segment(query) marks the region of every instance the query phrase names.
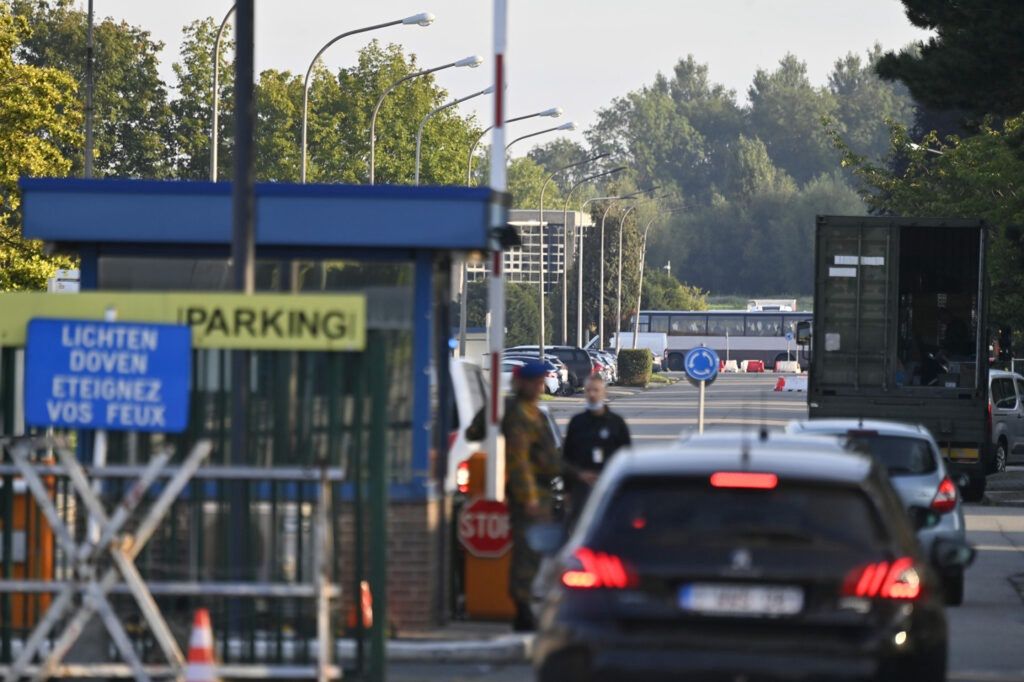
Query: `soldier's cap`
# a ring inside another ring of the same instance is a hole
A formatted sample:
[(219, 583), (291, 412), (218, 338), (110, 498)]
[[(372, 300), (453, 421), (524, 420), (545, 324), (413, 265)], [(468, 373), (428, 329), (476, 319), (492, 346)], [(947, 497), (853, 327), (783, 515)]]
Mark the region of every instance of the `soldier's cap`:
[(525, 362), (522, 366), (517, 366), (513, 372), (514, 377), (522, 379), (536, 379), (545, 377), (547, 370), (546, 365), (538, 360), (531, 360)]

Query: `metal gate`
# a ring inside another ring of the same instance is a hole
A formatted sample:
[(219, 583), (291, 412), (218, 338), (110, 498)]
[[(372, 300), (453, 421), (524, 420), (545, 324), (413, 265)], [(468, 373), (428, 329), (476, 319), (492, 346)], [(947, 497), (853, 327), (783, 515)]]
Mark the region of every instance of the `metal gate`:
[[(378, 616), (368, 632), (360, 615), (361, 583), (366, 580), (372, 588), (375, 613), (386, 614), (386, 527), (389, 483), (409, 478), (411, 333), (406, 329), (370, 330), (365, 353), (250, 352), (250, 451), (243, 466), (230, 457), (230, 351), (194, 351), (190, 429), (176, 438), (128, 433), (110, 434), (107, 466), (89, 473), (97, 479), (100, 502), (111, 510), (161, 451), (174, 453), (139, 505), (152, 504), (194, 445), (205, 438), (213, 445), (208, 460), (186, 483), (135, 563), (179, 646), (187, 648), (192, 613), (200, 606), (211, 610), (217, 654), (228, 676), (324, 677), (324, 651), (355, 677), (382, 669), (386, 618)], [(0, 669), (6, 672), (63, 585), (76, 576), (73, 553), (48, 531), (44, 514), (26, 492), (16, 463), (6, 453), (0, 467)], [(141, 663), (158, 676), (178, 673), (136, 605), (127, 585), (114, 587), (109, 599)], [(58, 516), (80, 538), (86, 533), (87, 517), (67, 471), (46, 447), (31, 454)], [(0, 350), (0, 435), (17, 437), (22, 351), (9, 348)], [(330, 646), (320, 647), (315, 606), (324, 589), (317, 587), (317, 517), (321, 514), (330, 531), (325, 535), (334, 552), (324, 578), (332, 587), (326, 596)], [(114, 667), (104, 676), (133, 674), (125, 659), (111, 643), (103, 645)], [(90, 461), (88, 434), (60, 434), (84, 462)], [(61, 676), (95, 676), (95, 672), (69, 666), (51, 672)], [(355, 641), (351, 650), (339, 644), (345, 637)], [(70, 613), (62, 618), (55, 632), (70, 621)], [(227, 547), (241, 548), (241, 555), (230, 555)], [(244, 541), (228, 542), (232, 534)]]

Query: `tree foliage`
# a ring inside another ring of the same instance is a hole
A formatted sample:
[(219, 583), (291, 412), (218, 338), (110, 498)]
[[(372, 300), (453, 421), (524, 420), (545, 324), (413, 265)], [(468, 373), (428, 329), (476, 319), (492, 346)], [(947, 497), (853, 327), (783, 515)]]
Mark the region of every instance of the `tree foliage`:
[(54, 258), (44, 255), (41, 243), (23, 238), (20, 224), (18, 179), (22, 176), (59, 176), (67, 173), (73, 165), (64, 152), (81, 144), (81, 113), (76, 101), (76, 84), (72, 77), (59, 70), (22, 63), (16, 57), (30, 33), (27, 20), (0, 4), (0, 190), (2, 197), (0, 208), (0, 290), (42, 289), (56, 267), (66, 267), (71, 263), (65, 258)]
[[(166, 88), (158, 73), (158, 56), (164, 45), (151, 39), (149, 31), (107, 18), (97, 22), (94, 31), (95, 92), (94, 96), (95, 144), (94, 168), (96, 176), (143, 177), (166, 177), (170, 174), (171, 158), (166, 145), (171, 125), (171, 113)], [(84, 83), (87, 19), (85, 13), (75, 7), (73, 0), (8, 0), (15, 15), (23, 19), (32, 30), (16, 47), (15, 59), (28, 65), (56, 69), (70, 75), (78, 85), (76, 110), (83, 111), (85, 94)], [(70, 139), (60, 143), (63, 156), (72, 161), (71, 173), (80, 173), (84, 163), (81, 143)]]
[(941, 110), (957, 110), (968, 113), (979, 123), (985, 115), (992, 114), (1002, 117), (1018, 115), (1024, 110), (1024, 40), (1024, 4), (1017, 0), (986, 0), (982, 2), (964, 2), (960, 0), (902, 0), (908, 18), (913, 25), (935, 32), (934, 37), (898, 52), (887, 53), (878, 62), (877, 71), (885, 79), (903, 81), (916, 100), (926, 107)]
[(896, 167), (875, 163), (853, 152), (837, 136), (837, 145), (844, 150), (844, 161), (864, 183), (863, 194), (869, 206), (878, 213), (926, 217), (984, 218), (992, 228), (989, 256), (989, 277), (992, 289), (990, 315), (994, 324), (1006, 324), (1018, 330), (1024, 328), (1024, 175), (1024, 115), (1009, 119), (1000, 127), (983, 126), (978, 134), (964, 139), (953, 137), (943, 141), (934, 133), (914, 144), (903, 126), (892, 126), (891, 149), (903, 162)]

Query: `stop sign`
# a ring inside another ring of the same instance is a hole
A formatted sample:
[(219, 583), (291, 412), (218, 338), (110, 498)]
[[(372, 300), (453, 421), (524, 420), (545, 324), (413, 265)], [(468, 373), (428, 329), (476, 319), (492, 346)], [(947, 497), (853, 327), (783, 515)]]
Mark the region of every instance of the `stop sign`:
[(510, 519), (507, 506), (504, 502), (481, 499), (474, 499), (464, 506), (459, 515), (458, 536), (460, 542), (471, 555), (483, 558), (499, 558), (508, 552), (511, 544)]

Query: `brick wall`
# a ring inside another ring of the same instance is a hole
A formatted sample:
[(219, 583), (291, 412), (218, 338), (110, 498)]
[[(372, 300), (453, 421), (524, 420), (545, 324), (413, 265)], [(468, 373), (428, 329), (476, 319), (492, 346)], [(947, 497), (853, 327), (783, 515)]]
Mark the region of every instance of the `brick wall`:
[[(439, 520), (440, 502), (421, 500), (408, 502), (391, 501), (388, 512), (388, 578), (389, 622), (395, 633), (429, 628), (437, 624), (435, 609), (439, 567), (437, 545), (437, 531)], [(342, 611), (348, 613), (353, 587), (351, 558), (354, 545), (354, 527), (351, 505), (343, 505), (335, 549), (340, 568), (345, 604)], [(366, 544), (365, 552), (369, 552), (370, 534), (366, 532), (364, 536)], [(381, 616), (375, 611), (375, 617)]]

